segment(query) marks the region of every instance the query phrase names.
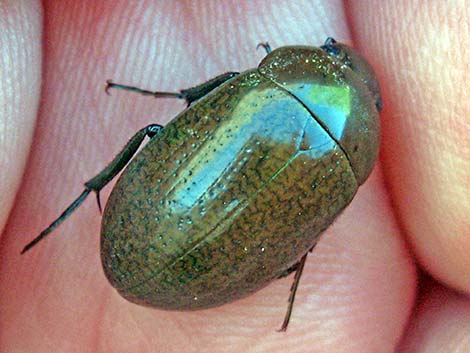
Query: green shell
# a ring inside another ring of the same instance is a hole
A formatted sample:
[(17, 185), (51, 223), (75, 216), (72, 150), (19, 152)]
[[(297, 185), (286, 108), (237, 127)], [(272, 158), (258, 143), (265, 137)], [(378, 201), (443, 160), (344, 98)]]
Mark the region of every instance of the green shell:
[[(319, 53), (316, 48), (288, 47), (271, 52), (258, 69), (247, 71), (232, 79), (190, 106), (173, 120), (137, 154), (118, 180), (107, 203), (102, 223), (101, 256), (106, 276), (121, 295), (133, 302), (163, 309), (187, 310), (214, 307), (251, 294), (280, 276), (314, 246), (320, 234), (351, 201), (359, 186), (370, 172), (378, 151), (378, 114), (365, 84), (348, 68), (335, 62), (325, 52)], [(341, 114), (345, 127), (342, 132), (331, 120)], [(281, 50), (290, 52), (290, 58), (281, 73), (277, 72), (287, 54)], [(295, 70), (294, 60), (308, 61), (306, 66)], [(302, 87), (302, 83), (309, 87), (308, 92)]]

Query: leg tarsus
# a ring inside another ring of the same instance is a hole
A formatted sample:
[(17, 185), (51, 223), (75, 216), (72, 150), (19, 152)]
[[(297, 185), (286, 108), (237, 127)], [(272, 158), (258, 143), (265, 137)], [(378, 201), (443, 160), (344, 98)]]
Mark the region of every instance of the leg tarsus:
[(174, 92), (152, 91), (147, 90), (139, 88), (140, 87), (125, 85), (121, 84), (112, 82), (112, 80), (107, 80), (105, 90), (106, 94), (110, 95), (109, 90), (112, 88), (120, 89), (135, 92), (144, 95), (148, 95), (153, 96), (157, 98), (163, 97), (172, 98), (177, 98), (181, 99), (185, 98), (181, 95), (181, 93)]
[(288, 301), (288, 308), (282, 325), (278, 332), (285, 332), (287, 329), (290, 319), (292, 311), (296, 293), (300, 280), (305, 263), (308, 253), (301, 258), (301, 259), (298, 264), (294, 278), (294, 280), (291, 286), (290, 291), (290, 295)]
[(115, 83), (110, 80), (106, 80), (105, 92), (109, 95), (110, 88), (116, 88), (131, 91), (145, 95), (150, 95), (157, 98), (161, 98), (161, 97), (182, 99), (186, 100), (188, 107), (193, 102), (201, 98), (228, 80), (238, 75), (238, 72), (226, 72), (211, 79), (206, 82), (190, 88), (184, 89), (179, 92), (150, 91), (133, 86), (129, 86)]
[(84, 188), (86, 189), (81, 193), (79, 197), (75, 199), (57, 219), (53, 222), (35, 238), (29, 243), (25, 246), (21, 252), (22, 255), (29, 250), (50, 233), (68, 217), (74, 210), (80, 206), (87, 197), (92, 190), (88, 188)]

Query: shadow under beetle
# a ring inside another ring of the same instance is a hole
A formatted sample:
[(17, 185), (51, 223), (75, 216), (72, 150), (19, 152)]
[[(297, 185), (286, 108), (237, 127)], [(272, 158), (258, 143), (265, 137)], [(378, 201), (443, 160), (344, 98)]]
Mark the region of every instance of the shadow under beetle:
[[(85, 190), (53, 223), (23, 249), (25, 253), (67, 218), (92, 191), (96, 193), (100, 209), (99, 191), (127, 165), (112, 191), (103, 214), (101, 232), (101, 260), (107, 278), (123, 297), (135, 303), (167, 310), (193, 310), (214, 307), (249, 295), (276, 279), (295, 271), (287, 312), (281, 330), (286, 330), (292, 309), (295, 295), (308, 252), (313, 249), (321, 233), (351, 201), (360, 185), (367, 179), (377, 158), (379, 144), (379, 113), (382, 104), (378, 84), (371, 66), (356, 50), (328, 38), (322, 47), (286, 46), (272, 51), (267, 43), (260, 44), (268, 53), (258, 67), (241, 73), (228, 72), (195, 87), (175, 93), (149, 91), (108, 81), (107, 88), (119, 88), (157, 97), (173, 97), (187, 100), (188, 107), (164, 127), (154, 123), (138, 131), (105, 169), (85, 184)], [(146, 146), (132, 158), (147, 135), (150, 139)]]

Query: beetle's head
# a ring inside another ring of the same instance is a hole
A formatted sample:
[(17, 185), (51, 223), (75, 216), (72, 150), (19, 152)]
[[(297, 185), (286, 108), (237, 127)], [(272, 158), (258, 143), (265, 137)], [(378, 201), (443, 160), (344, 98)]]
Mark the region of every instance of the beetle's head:
[(375, 101), (375, 105), (380, 113), (382, 106), (382, 102), (379, 85), (374, 72), (371, 66), (363, 56), (357, 51), (351, 47), (338, 42), (330, 37), (325, 40), (324, 46), (319, 47), (355, 72), (368, 87)]

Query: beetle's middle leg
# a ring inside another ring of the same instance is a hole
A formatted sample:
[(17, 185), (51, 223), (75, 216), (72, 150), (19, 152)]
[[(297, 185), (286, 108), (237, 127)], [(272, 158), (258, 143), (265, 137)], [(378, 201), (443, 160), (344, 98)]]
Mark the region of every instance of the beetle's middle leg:
[(228, 80), (238, 75), (238, 72), (226, 72), (211, 79), (203, 83), (193, 87), (175, 92), (151, 91), (132, 86), (122, 85), (108, 80), (105, 90), (108, 94), (110, 88), (116, 88), (136, 92), (145, 95), (150, 95), (158, 98), (162, 97), (183, 99), (186, 100), (188, 107), (193, 102), (203, 97), (216, 88)]
[(151, 124), (140, 130), (129, 140), (125, 146), (107, 166), (98, 174), (84, 184), (85, 188), (78, 198), (75, 199), (57, 219), (53, 222), (35, 238), (25, 246), (21, 253), (23, 254), (30, 249), (50, 233), (78, 208), (92, 191), (96, 193), (98, 205), (101, 212), (101, 205), (99, 195), (100, 190), (112, 180), (126, 165), (137, 151), (146, 136), (152, 138), (159, 133), (163, 126), (156, 124)]

